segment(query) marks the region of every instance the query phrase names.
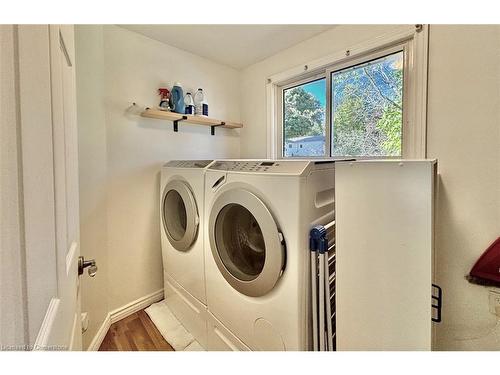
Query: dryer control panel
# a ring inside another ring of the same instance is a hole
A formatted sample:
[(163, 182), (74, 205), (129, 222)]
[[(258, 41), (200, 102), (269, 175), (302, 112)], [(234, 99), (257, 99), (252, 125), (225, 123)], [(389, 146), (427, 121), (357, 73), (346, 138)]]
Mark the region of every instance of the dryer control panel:
[(254, 160), (220, 160), (211, 165), (209, 169), (216, 170), (221, 170), (230, 172), (259, 173), (282, 174), (300, 175), (308, 166), (311, 162), (307, 161), (298, 161)]
[(205, 168), (214, 160), (171, 160), (163, 165), (163, 167), (180, 168)]

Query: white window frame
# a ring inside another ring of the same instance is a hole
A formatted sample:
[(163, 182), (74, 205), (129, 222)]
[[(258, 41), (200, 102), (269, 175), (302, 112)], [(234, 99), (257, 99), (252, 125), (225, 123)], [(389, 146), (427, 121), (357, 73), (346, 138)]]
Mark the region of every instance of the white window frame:
[[(396, 26), (393, 31), (354, 46), (348, 50), (343, 50), (275, 75), (268, 78), (266, 87), (267, 105), (267, 157), (277, 159), (301, 159), (296, 157), (283, 157), (282, 100), (282, 90), (306, 82), (325, 77), (327, 88), (330, 87), (331, 72), (351, 66), (404, 49), (405, 67), (403, 87), (403, 117), (402, 158), (411, 159), (426, 158), (427, 81), (428, 45), (428, 25), (415, 25), (413, 26)], [(331, 147), (331, 125), (326, 123), (326, 145), (327, 155), (321, 158), (329, 158)], [(326, 106), (326, 120), (330, 118), (329, 114), (331, 110), (330, 89), (327, 89)]]

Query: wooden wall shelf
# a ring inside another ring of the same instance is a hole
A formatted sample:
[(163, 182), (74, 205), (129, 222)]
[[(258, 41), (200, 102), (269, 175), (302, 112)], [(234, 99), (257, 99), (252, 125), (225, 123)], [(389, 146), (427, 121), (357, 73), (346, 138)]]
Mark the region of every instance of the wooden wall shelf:
[(227, 128), (231, 129), (242, 128), (243, 124), (234, 122), (224, 121), (203, 116), (195, 115), (185, 115), (173, 112), (157, 110), (153, 109), (147, 109), (141, 113), (141, 116), (151, 118), (172, 121), (174, 126), (174, 131), (177, 132), (179, 122), (184, 122), (192, 124), (208, 126), (212, 127), (211, 128), (211, 134), (214, 135), (216, 126), (217, 127)]

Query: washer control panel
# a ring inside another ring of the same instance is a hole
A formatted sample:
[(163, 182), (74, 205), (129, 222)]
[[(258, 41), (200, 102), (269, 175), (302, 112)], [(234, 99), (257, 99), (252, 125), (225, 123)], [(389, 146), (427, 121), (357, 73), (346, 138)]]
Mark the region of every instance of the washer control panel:
[(209, 169), (216, 170), (221, 170), (230, 172), (261, 173), (274, 173), (299, 174), (308, 166), (309, 162), (307, 161), (282, 161), (260, 160), (223, 160), (221, 161), (217, 161), (212, 164)]
[(163, 165), (163, 167), (182, 168), (205, 168), (214, 160), (171, 160)]

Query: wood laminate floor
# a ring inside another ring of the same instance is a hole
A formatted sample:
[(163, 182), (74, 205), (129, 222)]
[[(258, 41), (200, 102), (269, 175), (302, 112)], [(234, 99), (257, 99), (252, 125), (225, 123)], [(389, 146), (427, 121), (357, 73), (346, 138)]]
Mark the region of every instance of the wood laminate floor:
[(173, 349), (165, 340), (144, 310), (142, 310), (112, 324), (101, 345), (98, 351), (173, 351)]

